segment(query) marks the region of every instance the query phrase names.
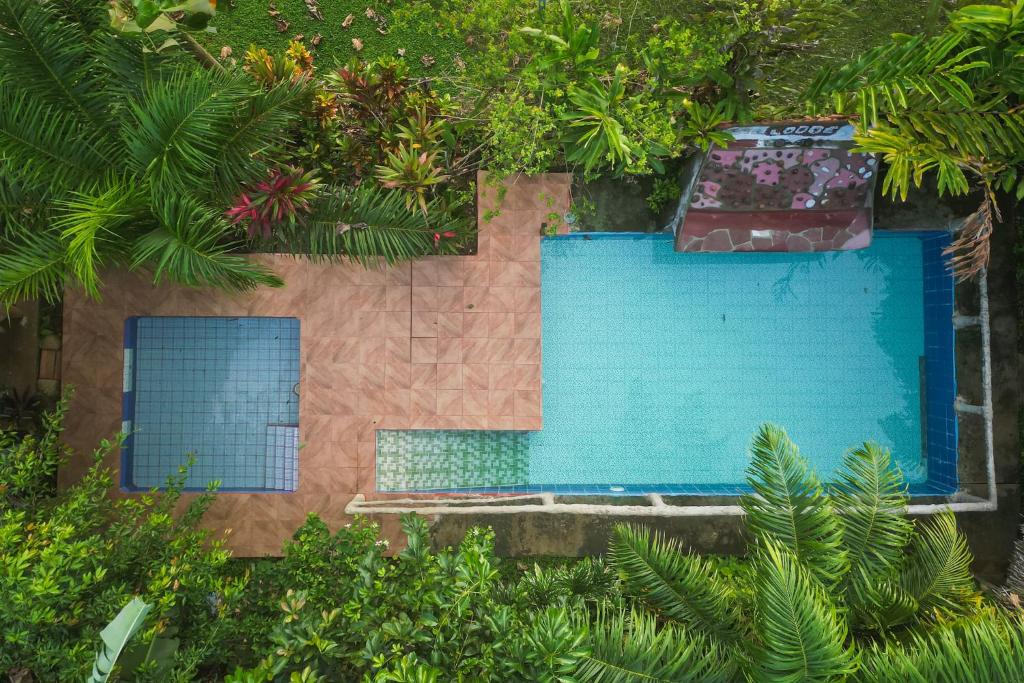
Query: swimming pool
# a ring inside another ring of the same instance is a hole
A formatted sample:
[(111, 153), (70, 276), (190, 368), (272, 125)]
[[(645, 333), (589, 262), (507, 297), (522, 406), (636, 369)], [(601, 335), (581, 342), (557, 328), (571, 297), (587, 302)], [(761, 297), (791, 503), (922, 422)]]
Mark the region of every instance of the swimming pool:
[(122, 451), (122, 487), (130, 491), (162, 486), (186, 461), (189, 453), (196, 457), (185, 482), (188, 489), (204, 489), (209, 482), (218, 480), (222, 491), (294, 491), (297, 484), (298, 435), (299, 321), (293, 318), (205, 317), (132, 317), (125, 323), (125, 359), (122, 431), (128, 435)]
[(949, 235), (940, 232), (878, 233), (870, 249), (806, 254), (787, 253), (687, 254), (672, 251), (671, 235), (579, 235), (542, 241), (542, 335), (543, 429), (537, 432), (492, 434), (484, 440), (460, 431), (379, 431), (376, 480), (381, 491), (469, 491), (709, 494), (742, 491), (750, 437), (762, 421), (783, 425), (823, 478), (829, 479), (846, 450), (870, 438), (890, 448), (916, 493), (948, 493), (956, 489), (955, 372), (953, 354), (953, 283), (941, 256)]

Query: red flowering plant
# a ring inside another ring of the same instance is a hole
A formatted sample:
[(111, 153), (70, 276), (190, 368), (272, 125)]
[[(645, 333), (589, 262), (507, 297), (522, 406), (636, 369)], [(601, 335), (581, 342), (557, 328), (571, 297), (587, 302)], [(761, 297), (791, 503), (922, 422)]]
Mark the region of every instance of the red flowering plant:
[(320, 183), (314, 172), (305, 173), (303, 169), (286, 166), (282, 169), (274, 169), (269, 173), (268, 178), (253, 185), (238, 196), (233, 206), (225, 212), (233, 224), (246, 223), (248, 238), (270, 239), (275, 227), (281, 225), (295, 226), (309, 213), (311, 200), (315, 197)]

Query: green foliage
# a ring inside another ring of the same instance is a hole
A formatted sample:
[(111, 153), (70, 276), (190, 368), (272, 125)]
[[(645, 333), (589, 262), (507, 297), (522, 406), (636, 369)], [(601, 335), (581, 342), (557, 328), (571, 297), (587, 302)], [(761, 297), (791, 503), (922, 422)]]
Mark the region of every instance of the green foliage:
[(492, 104), (487, 126), (488, 171), (498, 177), (504, 177), (516, 172), (521, 172), (530, 175), (546, 172), (559, 156), (560, 150), (557, 139), (558, 123), (550, 110), (530, 103), (519, 93), (513, 91), (499, 94)]
[(707, 634), (722, 642), (733, 642), (741, 637), (740, 618), (733, 596), (723, 579), (708, 562), (699, 557), (684, 553), (677, 543), (639, 527), (617, 526), (614, 532), (609, 550), (609, 561), (617, 568), (627, 592), (643, 601), (663, 617), (682, 623), (695, 631)]
[[(302, 177), (302, 205), (336, 212), (318, 216), (319, 222), (363, 226), (349, 234), (303, 236), (306, 223), (282, 208), (295, 197), (276, 203), (254, 234), (258, 247), (332, 243), (314, 256), (332, 258), (342, 252), (364, 263), (379, 255), (389, 260), (460, 250), (469, 239), (469, 214), (444, 183), (454, 172), (471, 173), (473, 154), (461, 149), (463, 125), (449, 120), (454, 104), (412, 84), (400, 63), (353, 63), (328, 81), (317, 81), (310, 54), (297, 42), (279, 60), (262, 49), (251, 50), (244, 69), (203, 68), (183, 52), (197, 53), (184, 32), (168, 24), (168, 5), (138, 3), (126, 16), (145, 31), (111, 36), (106, 30), (63, 17), (54, 6), (25, 0), (0, 1), (0, 55), (5, 56), (0, 82), (0, 302), (40, 296), (56, 301), (66, 282), (78, 283), (92, 297), (100, 296), (102, 268), (118, 267), (151, 271), (154, 280), (239, 291), (282, 284), (274, 274), (239, 253), (245, 246), (244, 236), (230, 220), (248, 207), (231, 206), (247, 189), (277, 186), (279, 168), (290, 165), (321, 170), (331, 183), (318, 186)], [(350, 187), (372, 177), (375, 170), (383, 186), (395, 192), (371, 196)], [(418, 220), (394, 213), (393, 193), (422, 214)], [(175, 50), (162, 41), (172, 34), (188, 49)], [(202, 3), (192, 3), (185, 10), (202, 14)], [(366, 202), (381, 198), (380, 208)]]
[(890, 586), (903, 565), (907, 546), (913, 534), (913, 524), (902, 515), (907, 501), (906, 488), (898, 470), (893, 467), (889, 453), (876, 444), (869, 443), (848, 453), (844, 459), (844, 467), (830, 492), (836, 509), (842, 516), (843, 544), (846, 549), (850, 567), (845, 579), (846, 599), (858, 622), (878, 624), (878, 610), (888, 606), (884, 596), (885, 586)]
[(119, 657), (129, 642), (142, 627), (146, 617), (153, 607), (136, 597), (121, 609), (112, 621), (101, 631), (100, 636), (103, 645), (97, 652), (92, 672), (87, 683), (106, 683), (110, 678)]
[(978, 683), (994, 681), (1012, 681), (1024, 679), (1024, 624), (1018, 616), (993, 611), (938, 626), (926, 632), (913, 634), (903, 641), (894, 640), (872, 646), (864, 652), (860, 669), (851, 677), (850, 681), (878, 683), (894, 683), (908, 681), (926, 681), (930, 683)]
[[(170, 51), (155, 51), (157, 33), (112, 39), (105, 31), (63, 18), (54, 6), (21, 0), (4, 0), (0, 5), (0, 52), (5, 58), (0, 83), (0, 147), (4, 185), (19, 188), (22, 201), (0, 214), (0, 299), (8, 303), (33, 295), (56, 299), (66, 279), (76, 281), (92, 296), (100, 295), (99, 269), (112, 265), (153, 268), (157, 276), (193, 285), (215, 285), (236, 291), (280, 282), (263, 268), (226, 253), (231, 247), (231, 228), (221, 215), (228, 196), (210, 186), (212, 176), (224, 182), (246, 176), (260, 168), (254, 154), (294, 111), (303, 92), (257, 96), (245, 80), (208, 71)], [(202, 227), (181, 224), (201, 213)]]
[(645, 199), (648, 206), (653, 212), (657, 213), (661, 212), (664, 207), (670, 203), (678, 200), (682, 190), (676, 182), (668, 178), (657, 178), (654, 183), (651, 191)]
[[(615, 529), (608, 558), (637, 607), (666, 624), (679, 622), (720, 649), (722, 660), (749, 680), (768, 681), (843, 680), (858, 673), (863, 646), (874, 647), (864, 657), (877, 657), (877, 647), (869, 645), (920, 633), (926, 640), (936, 624), (945, 624), (973, 611), (978, 601), (969, 571), (970, 555), (950, 513), (937, 516), (920, 527), (903, 518), (907, 495), (901, 474), (892, 467), (888, 453), (872, 443), (850, 451), (829, 497), (782, 429), (765, 424), (753, 440), (749, 480), (754, 493), (742, 499), (752, 543), (750, 564), (742, 573), (719, 562), (718, 569), (656, 534), (622, 525)], [(658, 637), (655, 630), (646, 636), (650, 644)], [(932, 680), (910, 677), (902, 680)]]
[(794, 554), (824, 585), (831, 587), (843, 576), (848, 567), (846, 553), (842, 546), (842, 527), (832, 505), (817, 478), (783, 430), (773, 425), (764, 425), (754, 438), (751, 446), (752, 460), (747, 478), (755, 494), (742, 497), (741, 503), (747, 515), (747, 525), (759, 545), (777, 542)]
[(760, 644), (754, 648), (754, 679), (762, 681), (822, 681), (835, 680), (853, 671), (853, 655), (846, 645), (847, 628), (843, 618), (823, 585), (816, 579), (811, 566), (772, 538), (760, 546), (755, 561), (756, 566), (754, 614), (754, 628)]
[(982, 190), (982, 206), (968, 221), (952, 248), (954, 267), (961, 276), (971, 276), (987, 265), (989, 251), (988, 239), (998, 212), (994, 191), (1014, 192), (1018, 199), (1024, 196), (1024, 116), (1017, 105), (1024, 82), (1024, 68), (1019, 57), (1024, 46), (1024, 5), (1018, 0), (1005, 0), (995, 5), (970, 5), (955, 11), (943, 31), (935, 36), (894, 35), (891, 43), (873, 48), (858, 59), (839, 68), (823, 69), (805, 95), (813, 108), (829, 100), (837, 111), (858, 111), (861, 117), (857, 140), (861, 149), (879, 155), (890, 165), (883, 184), (884, 193), (905, 200), (911, 183), (919, 187), (928, 173), (935, 172), (940, 195), (963, 195), (976, 186)]
[(57, 468), (67, 460), (68, 450), (60, 441), (64, 418), (71, 395), (68, 389), (53, 410), (43, 414), (41, 434), (26, 434), (13, 430), (0, 430), (0, 510), (28, 509), (33, 511), (56, 493)]
[[(409, 211), (406, 203), (407, 197), (401, 192), (383, 189), (372, 184), (364, 184), (354, 188), (340, 187), (319, 197), (312, 210), (313, 217), (300, 228), (285, 226), (279, 229), (277, 238), (284, 249), (296, 253), (309, 254), (312, 259), (333, 259), (347, 257), (369, 265), (376, 263), (378, 256), (390, 263), (430, 253), (456, 254), (471, 236), (473, 225), (463, 209), (465, 198), (443, 196), (430, 200), (424, 213)], [(446, 223), (434, 224), (434, 220), (446, 220)]]
[[(0, 487), (6, 494), (0, 503), (0, 591), (6, 597), (0, 605), (0, 623), (4, 624), (0, 657), (0, 670), (27, 669), (39, 680), (83, 680), (92, 668), (97, 634), (136, 595), (154, 606), (134, 644), (120, 658), (122, 667), (134, 669), (140, 676), (156, 669), (157, 653), (179, 651), (179, 665), (188, 669), (187, 662), (217, 648), (221, 638), (231, 630), (231, 606), (242, 585), (222, 575), (229, 553), (205, 531), (195, 526), (213, 498), (206, 493), (183, 505), (181, 515), (172, 514), (180, 505), (184, 474), (170, 481), (166, 493), (114, 500), (107, 496), (114, 482), (101, 462), (120, 447), (120, 440), (102, 442), (94, 455), (95, 463), (75, 485), (55, 497), (43, 499), (40, 494), (50, 480), (56, 456), (42, 452), (32, 457), (27, 451), (53, 449), (61, 428), (63, 405), (47, 419), (44, 435), (27, 439), (12, 452), (4, 448)], [(44, 464), (37, 473), (39, 481), (28, 485), (23, 478), (6, 479), (20, 469), (8, 467), (8, 458)]]
[(430, 553), (425, 522), (413, 516), (402, 519), (408, 546), (391, 561), (382, 556), (386, 546), (375, 541), (377, 529), (359, 520), (332, 537), (318, 520), (312, 517), (286, 548), (286, 559), (268, 575), (254, 575), (253, 585), (260, 586), (268, 607), (286, 587), (308, 585), (311, 590), (288, 591), (280, 605), (285, 617), (272, 630), (266, 656), (252, 671), (234, 673), (233, 681), (285, 681), (308, 668), (313, 676), (324, 676), (329, 680), (357, 680), (362, 676), (386, 676), (375, 680), (420, 680), (416, 677), (442, 674), (448, 679), (477, 680), (551, 680), (571, 662), (565, 658), (581, 647), (579, 634), (570, 628), (565, 615), (555, 611), (533, 617), (498, 601), (500, 582), (493, 551), (493, 533), (479, 529), (471, 530), (457, 549)]
[(654, 616), (642, 612), (633, 611), (613, 613), (600, 612), (589, 629), (589, 652), (581, 661), (577, 672), (578, 680), (623, 683), (646, 680), (712, 683), (735, 680), (735, 665), (722, 650), (705, 637), (688, 631), (685, 627), (673, 623), (659, 627)]
[(970, 572), (970, 565), (973, 559), (964, 537), (958, 532), (954, 516), (949, 512), (934, 516), (917, 534), (910, 546), (906, 569), (901, 575), (902, 586), (916, 601), (922, 610), (953, 610), (971, 598), (975, 591), (974, 582)]

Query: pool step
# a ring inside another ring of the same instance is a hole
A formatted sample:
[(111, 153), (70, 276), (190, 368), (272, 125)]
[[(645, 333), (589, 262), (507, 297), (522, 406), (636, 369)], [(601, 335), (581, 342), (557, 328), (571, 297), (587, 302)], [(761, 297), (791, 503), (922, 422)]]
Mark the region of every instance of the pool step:
[(265, 481), (264, 486), (265, 490), (282, 491), (294, 491), (297, 487), (298, 432), (298, 427), (294, 425), (286, 425), (272, 424), (266, 426)]

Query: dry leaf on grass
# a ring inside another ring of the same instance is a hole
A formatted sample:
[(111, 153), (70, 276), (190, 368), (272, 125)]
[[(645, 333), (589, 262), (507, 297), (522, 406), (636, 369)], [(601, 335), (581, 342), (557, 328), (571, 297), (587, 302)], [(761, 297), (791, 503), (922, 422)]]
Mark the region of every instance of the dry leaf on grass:
[(348, 14), (342, 22), (341, 25), (344, 29), (350, 27), (354, 19), (354, 15)]
[(436, 61), (434, 57), (430, 55), (423, 55), (420, 60), (422, 64), (426, 67), (430, 67), (434, 65)]
[(353, 48), (357, 51), (361, 51), (363, 47), (363, 42), (358, 38), (353, 38), (352, 41)]
[(226, 45), (221, 48), (220, 53), (220, 59), (226, 59), (231, 56), (232, 52), (232, 47)]
[(312, 37), (311, 42), (312, 46), (318, 47), (322, 41), (323, 38), (321, 34), (317, 33)]
[(320, 11), (319, 6), (317, 0), (305, 0), (305, 4), (308, 12), (310, 16), (314, 19), (321, 21), (324, 19)]

